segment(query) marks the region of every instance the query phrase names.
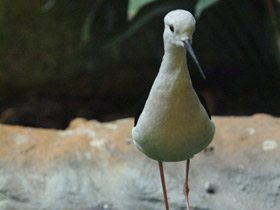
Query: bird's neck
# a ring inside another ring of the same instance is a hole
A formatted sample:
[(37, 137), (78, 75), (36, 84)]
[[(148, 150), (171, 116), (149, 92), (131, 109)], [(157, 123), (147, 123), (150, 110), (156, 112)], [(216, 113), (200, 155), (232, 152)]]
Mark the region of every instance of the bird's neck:
[(182, 47), (176, 47), (165, 45), (165, 51), (162, 62), (160, 72), (164, 73), (168, 73), (173, 74), (176, 72), (187, 79), (191, 85), (191, 81), (190, 76), (188, 70), (186, 56), (186, 50)]

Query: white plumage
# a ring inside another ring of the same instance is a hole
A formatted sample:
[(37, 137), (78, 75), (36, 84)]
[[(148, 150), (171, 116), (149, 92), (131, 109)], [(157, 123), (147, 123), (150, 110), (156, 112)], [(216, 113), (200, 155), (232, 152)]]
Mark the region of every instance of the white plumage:
[[(211, 141), (215, 131), (215, 127), (213, 123), (209, 118), (204, 108), (201, 104), (193, 88), (189, 74), (186, 61), (186, 52), (183, 41), (187, 39), (191, 40), (193, 32), (195, 28), (195, 21), (191, 13), (183, 10), (176, 10), (167, 14), (164, 20), (165, 24), (164, 37), (164, 45), (165, 51), (159, 72), (155, 80), (144, 108), (139, 118), (136, 126), (132, 131), (134, 142), (138, 149), (151, 158), (160, 161), (180, 161), (189, 159), (206, 147)], [(174, 33), (170, 28), (170, 24), (175, 29)]]
[(159, 161), (159, 166), (165, 203), (166, 210), (169, 210), (164, 178), (163, 166), (162, 162), (167, 161), (180, 161), (187, 160), (186, 175), (186, 180), (183, 189), (186, 201), (187, 209), (189, 210), (188, 191), (189, 193), (188, 183), (188, 179), (190, 160), (193, 156), (209, 145), (213, 138), (215, 131), (215, 127), (199, 98), (193, 88), (186, 61), (186, 50), (191, 55), (202, 75), (205, 78), (191, 46), (192, 35), (195, 29), (195, 20), (190, 12), (183, 10), (176, 10), (168, 13), (164, 19), (165, 26), (164, 35), (164, 49), (165, 51), (159, 72), (155, 80), (142, 112), (139, 117), (135, 118), (135, 126), (132, 130), (132, 134), (135, 145), (142, 152), (151, 158)]

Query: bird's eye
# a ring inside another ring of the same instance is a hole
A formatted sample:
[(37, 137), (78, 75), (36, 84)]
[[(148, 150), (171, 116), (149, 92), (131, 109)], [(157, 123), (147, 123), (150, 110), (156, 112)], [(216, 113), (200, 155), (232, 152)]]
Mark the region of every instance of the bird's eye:
[(175, 26), (171, 25), (169, 27), (172, 32), (174, 32), (174, 27)]

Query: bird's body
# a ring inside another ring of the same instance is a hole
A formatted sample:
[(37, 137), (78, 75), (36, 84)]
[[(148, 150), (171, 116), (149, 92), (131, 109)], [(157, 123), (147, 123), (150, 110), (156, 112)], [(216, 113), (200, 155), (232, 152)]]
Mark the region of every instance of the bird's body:
[(210, 144), (213, 138), (215, 131), (215, 127), (201, 101), (193, 88), (186, 61), (186, 51), (191, 55), (198, 67), (203, 77), (205, 77), (193, 51), (191, 45), (192, 35), (195, 29), (195, 20), (190, 12), (183, 10), (175, 10), (168, 13), (164, 19), (165, 26), (164, 35), (164, 49), (165, 51), (159, 72), (155, 80), (143, 109), (135, 119), (135, 126), (132, 130), (132, 134), (135, 145), (142, 152), (152, 159), (159, 161), (159, 165), (165, 201), (165, 205), (167, 210), (169, 209), (164, 177), (162, 162), (180, 161), (187, 160), (186, 181), (184, 187), (184, 192), (186, 200), (187, 208), (189, 210), (188, 193), (188, 176), (190, 159)]
[(215, 129), (214, 125), (201, 103), (192, 86), (186, 63), (186, 53), (184, 49), (178, 49), (175, 54), (170, 55), (169, 53), (165, 54), (158, 74), (155, 80), (144, 108), (138, 120), (137, 124), (132, 131), (134, 142), (138, 149), (151, 158), (160, 161), (180, 161), (189, 159), (206, 147), (211, 141), (213, 137)]

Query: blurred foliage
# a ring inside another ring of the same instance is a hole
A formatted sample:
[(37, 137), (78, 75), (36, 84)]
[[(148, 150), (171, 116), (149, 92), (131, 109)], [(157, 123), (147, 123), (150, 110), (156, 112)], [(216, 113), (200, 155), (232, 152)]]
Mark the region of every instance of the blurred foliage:
[(109, 48), (121, 43), (129, 37), (136, 33), (138, 30), (153, 19), (164, 16), (167, 12), (175, 8), (186, 8), (191, 9), (193, 6), (195, 1), (177, 0), (170, 1), (166, 0), (161, 0), (163, 1), (154, 1), (151, 3), (145, 5), (139, 10), (131, 21), (127, 21), (124, 25), (124, 26), (114, 33), (111, 36), (105, 45), (105, 48)]
[[(65, 84), (69, 78), (78, 77), (77, 71), (72, 70), (76, 68), (80, 68), (81, 64), (81, 56), (79, 50), (79, 40), (80, 28), (79, 21), (83, 21), (84, 17), (81, 17), (79, 13), (73, 12), (76, 10), (87, 10), (86, 5), (80, 4), (69, 4), (58, 12), (57, 8), (47, 13), (41, 12), (42, 1), (31, 0), (28, 4), (24, 1), (12, 1), (4, 0), (0, 2), (2, 10), (1, 17), (0, 37), (1, 67), (0, 72), (1, 96), (5, 95), (8, 96), (12, 93), (17, 95), (24, 94), (34, 94), (41, 92), (50, 93), (62, 88), (62, 90), (64, 85), (72, 85), (70, 84)], [(56, 6), (63, 8), (61, 3)], [(72, 19), (68, 18), (72, 15)], [(61, 88), (56, 87), (61, 85)]]
[(128, 19), (132, 19), (138, 12), (141, 8), (147, 4), (158, 0), (141, 0), (143, 1), (135, 0), (129, 0), (128, 9)]
[(41, 7), (43, 8), (41, 8), (43, 12), (47, 12), (48, 11), (52, 8), (53, 8), (54, 4), (55, 6), (56, 0), (49, 0)]
[[(131, 0), (73, 0), (69, 1), (55, 0), (31, 0), (27, 2), (19, 0), (0, 0), (0, 113), (23, 113), (23, 117), (19, 116), (4, 122), (47, 127), (64, 127), (75, 116), (104, 120), (132, 115), (134, 106), (143, 93), (149, 90), (161, 61), (163, 50), (162, 38), (163, 24), (162, 19), (168, 11), (179, 8), (188, 10), (197, 16), (197, 29), (194, 36), (193, 46), (207, 77), (207, 81), (203, 83), (190, 60), (191, 74), (195, 85), (201, 90), (210, 94), (214, 101), (212, 111), (216, 114), (251, 114), (257, 112), (264, 112), (280, 115), (279, 107), (280, 103), (280, 64), (279, 45), (280, 2), (275, 0), (150, 0), (141, 1)], [(45, 123), (41, 119), (51, 118), (51, 122)], [(26, 120), (32, 116), (34, 120)]]
[(208, 8), (213, 5), (219, 1), (221, 0), (198, 0), (196, 5), (195, 6), (195, 15), (197, 18), (200, 17), (200, 16), (204, 10)]

